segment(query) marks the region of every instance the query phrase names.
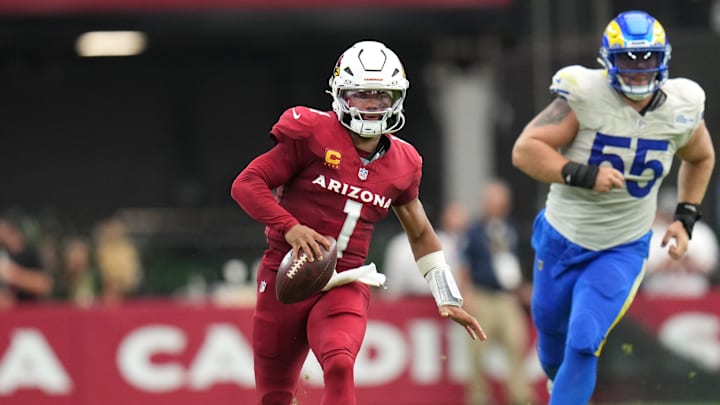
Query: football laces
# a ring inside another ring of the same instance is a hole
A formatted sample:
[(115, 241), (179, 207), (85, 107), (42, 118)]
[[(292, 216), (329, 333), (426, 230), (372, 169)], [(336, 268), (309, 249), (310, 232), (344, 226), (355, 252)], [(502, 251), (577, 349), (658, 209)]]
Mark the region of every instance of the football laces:
[(308, 258), (307, 254), (303, 253), (302, 253), (297, 260), (293, 262), (293, 264), (291, 268), (287, 273), (287, 277), (291, 279), (297, 274), (302, 266), (303, 265), (307, 262)]

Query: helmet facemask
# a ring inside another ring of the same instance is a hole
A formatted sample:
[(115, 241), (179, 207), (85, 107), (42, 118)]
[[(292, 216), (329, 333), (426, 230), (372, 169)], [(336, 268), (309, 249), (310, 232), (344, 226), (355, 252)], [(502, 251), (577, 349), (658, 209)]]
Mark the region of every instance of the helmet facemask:
[(404, 123), (404, 116), (402, 112), (402, 103), (406, 92), (397, 90), (358, 89), (360, 90), (340, 90), (338, 94), (341, 103), (342, 117), (341, 122), (352, 131), (363, 137), (371, 138), (384, 133), (391, 133), (400, 129)]
[(657, 20), (643, 12), (633, 11), (621, 14), (609, 24), (604, 33), (599, 61), (606, 69), (610, 85), (631, 100), (640, 101), (649, 97), (662, 86), (668, 77), (668, 64), (671, 53), (671, 47), (666, 38), (664, 29)]
[(404, 70), (401, 63), (395, 54), (381, 43), (373, 41), (364, 41), (354, 45), (339, 58), (329, 82), (331, 88), (329, 92), (333, 99), (332, 105), (340, 123), (363, 138), (373, 138), (383, 134), (396, 132), (402, 128), (405, 122), (403, 111), (403, 103), (409, 83), (405, 77)]

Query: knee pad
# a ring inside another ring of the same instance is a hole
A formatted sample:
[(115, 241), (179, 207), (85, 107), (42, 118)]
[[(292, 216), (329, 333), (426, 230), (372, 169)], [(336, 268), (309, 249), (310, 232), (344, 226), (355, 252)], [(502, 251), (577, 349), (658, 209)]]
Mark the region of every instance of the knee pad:
[(601, 331), (599, 323), (591, 313), (586, 313), (576, 317), (574, 321), (570, 323), (568, 333), (568, 346), (577, 352), (588, 354), (594, 354), (597, 350), (604, 337), (605, 331)]
[(355, 360), (353, 356), (346, 350), (337, 350), (324, 357), (320, 363), (325, 374), (343, 374), (348, 372), (352, 373), (354, 368)]

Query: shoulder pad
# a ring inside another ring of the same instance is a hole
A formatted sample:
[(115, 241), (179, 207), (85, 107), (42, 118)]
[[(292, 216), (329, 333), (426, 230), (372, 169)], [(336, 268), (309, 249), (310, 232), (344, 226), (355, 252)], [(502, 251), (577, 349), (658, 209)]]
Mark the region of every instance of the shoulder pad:
[(667, 81), (663, 87), (662, 90), (696, 107), (700, 105), (700, 109), (704, 109), (705, 99), (706, 99), (705, 92), (701, 86), (693, 80), (685, 78), (672, 78)]
[(396, 135), (388, 135), (392, 142), (391, 147), (398, 149), (399, 153), (405, 156), (406, 161), (410, 162), (416, 165), (422, 165), (422, 157), (414, 146), (407, 141), (401, 138)]
[(589, 69), (585, 67), (577, 65), (571, 65), (563, 68), (557, 71), (553, 78), (549, 88), (551, 93), (564, 98), (570, 102), (580, 101), (593, 94), (597, 86), (607, 86), (607, 82), (605, 78), (603, 70), (595, 69)]
[(692, 80), (684, 78), (674, 78), (669, 80), (663, 85), (662, 89), (667, 95), (675, 100), (674, 106), (673, 106), (675, 114), (674, 123), (689, 126), (696, 128), (704, 118), (705, 103), (706, 97), (705, 92), (701, 86)]
[(329, 113), (302, 106), (296, 106), (285, 110), (277, 122), (273, 127), (270, 134), (275, 138), (277, 142), (281, 142), (286, 139), (299, 140), (305, 139), (311, 136), (313, 132), (313, 128), (317, 123), (318, 120), (333, 119), (333, 116)]

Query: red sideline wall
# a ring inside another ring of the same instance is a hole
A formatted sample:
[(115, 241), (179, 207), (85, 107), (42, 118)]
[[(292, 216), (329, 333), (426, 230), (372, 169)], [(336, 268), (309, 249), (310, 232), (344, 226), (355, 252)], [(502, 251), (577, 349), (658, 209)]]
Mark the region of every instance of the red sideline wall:
[[(139, 301), (116, 308), (79, 309), (65, 306), (28, 307), (0, 313), (0, 405), (103, 405), (254, 404), (251, 338), (252, 308), (223, 308), (210, 305), (194, 305), (164, 301)], [(392, 302), (375, 299), (372, 304), (367, 335), (356, 365), (356, 376), (359, 405), (461, 405), (463, 401), (463, 383), (467, 374), (467, 346), (470, 342), (463, 329), (439, 316), (431, 299), (408, 299)], [(715, 290), (703, 300), (637, 298), (628, 315), (658, 336), (659, 341), (672, 345), (673, 350), (710, 370), (720, 370), (720, 350), (720, 291)], [(299, 405), (319, 404), (321, 371), (314, 358), (310, 357), (303, 371), (298, 396)], [(526, 361), (528, 374), (533, 378), (540, 403), (547, 400), (542, 375), (530, 342)], [(496, 381), (493, 388), (499, 403), (503, 403), (502, 391)]]
[[(0, 314), (0, 402), (4, 405), (99, 405), (254, 404), (251, 338), (252, 308), (222, 308), (210, 305), (194, 305), (163, 301), (133, 302), (118, 308), (79, 309), (68, 307), (51, 307), (23, 308)], [(372, 305), (367, 335), (356, 366), (357, 391), (360, 405), (459, 405), (463, 403), (463, 382), (467, 373), (467, 345), (470, 341), (462, 328), (438, 316), (432, 299), (409, 299), (393, 302), (375, 300)], [(298, 399), (300, 405), (319, 403), (322, 374), (316, 360), (311, 356), (304, 367)], [(529, 349), (528, 357), (531, 364), (534, 353)], [(501, 398), (503, 393), (496, 387), (496, 394)], [(539, 379), (538, 387), (545, 385)]]

